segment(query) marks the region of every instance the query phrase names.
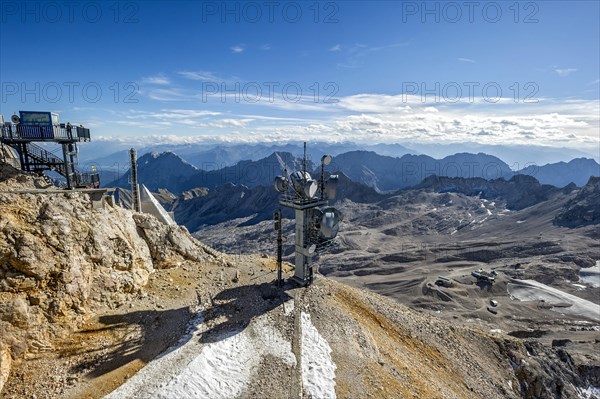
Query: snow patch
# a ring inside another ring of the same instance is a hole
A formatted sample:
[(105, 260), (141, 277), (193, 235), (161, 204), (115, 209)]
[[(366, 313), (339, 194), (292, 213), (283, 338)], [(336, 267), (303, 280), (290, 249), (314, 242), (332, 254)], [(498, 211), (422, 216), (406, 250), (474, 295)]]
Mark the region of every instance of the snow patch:
[(596, 261), (596, 265), (592, 267), (588, 268), (581, 268), (579, 275), (579, 281), (586, 283), (594, 287), (600, 287), (600, 261)]
[(295, 304), (293, 299), (292, 299), (283, 303), (284, 314), (287, 316), (289, 316), (294, 310)]
[(600, 306), (590, 301), (586, 300), (533, 280), (519, 280), (515, 279), (507, 285), (507, 290), (511, 298), (515, 298), (521, 301), (543, 301), (552, 307), (551, 309), (558, 312), (580, 316), (596, 321), (600, 321)]
[(335, 374), (336, 366), (331, 357), (332, 350), (327, 342), (319, 333), (312, 323), (310, 314), (301, 312), (301, 328), (302, 378), (304, 390), (309, 397), (316, 399), (332, 399), (336, 398), (335, 385)]
[(204, 320), (203, 313), (200, 312), (192, 319), (185, 335), (181, 337), (177, 344), (172, 347), (149, 363), (125, 383), (109, 394), (104, 397), (104, 399), (139, 398), (147, 398), (156, 390), (163, 386), (168, 380), (170, 374), (174, 374), (183, 369), (183, 366), (189, 358), (194, 356), (200, 349), (200, 345), (197, 340), (204, 329)]
[(183, 338), (178, 345), (152, 361), (119, 388), (104, 398), (106, 399), (156, 399), (189, 398), (226, 399), (241, 396), (258, 370), (262, 357), (269, 355), (280, 358), (291, 367), (295, 367), (297, 362), (290, 343), (280, 333), (274, 326), (267, 314), (255, 319), (245, 330), (234, 330), (211, 338), (211, 342), (202, 345), (200, 337), (207, 328), (200, 322), (196, 323), (192, 333)]
[(255, 363), (254, 355), (246, 333), (234, 331), (229, 333), (228, 337), (222, 337), (219, 341), (205, 345), (200, 354), (188, 364), (188, 366), (151, 397), (157, 399), (186, 398), (205, 398), (224, 399), (236, 397), (241, 393), (250, 380), (251, 372), (250, 365)]

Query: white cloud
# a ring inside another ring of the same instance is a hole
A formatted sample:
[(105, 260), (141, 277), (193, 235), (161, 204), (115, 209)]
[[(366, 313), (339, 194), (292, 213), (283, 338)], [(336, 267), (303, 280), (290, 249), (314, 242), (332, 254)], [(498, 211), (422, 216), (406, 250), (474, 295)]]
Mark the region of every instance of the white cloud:
[(237, 53), (241, 53), (245, 50), (245, 46), (243, 45), (236, 45), (231, 47), (230, 48), (231, 52), (235, 54)]
[(578, 70), (575, 68), (566, 68), (560, 69), (562, 68), (555, 68), (554, 71), (559, 75), (557, 76), (564, 77), (569, 76), (569, 75)]
[[(146, 134), (154, 129), (158, 133), (166, 130), (202, 135), (202, 140), (216, 142), (222, 139), (228, 142), (243, 142), (280, 141), (304, 139), (311, 140), (371, 142), (390, 143), (407, 141), (444, 143), (459, 142), (476, 142), (484, 144), (515, 144), (586, 148), (597, 147), (597, 133), (600, 127), (600, 104), (593, 100), (540, 98), (539, 102), (534, 104), (514, 103), (513, 99), (505, 99), (493, 104), (477, 98), (472, 102), (456, 104), (429, 100), (424, 102), (419, 96), (414, 96), (364, 93), (339, 98), (339, 102), (331, 104), (315, 103), (312, 98), (303, 98), (298, 102), (288, 102), (278, 97), (274, 102), (265, 101), (249, 104), (242, 102), (235, 105), (236, 112), (214, 112), (206, 103), (204, 109), (163, 108), (153, 112), (134, 110), (122, 111), (115, 123), (127, 127), (133, 131), (137, 128), (144, 129)], [(271, 109), (265, 115), (255, 115), (256, 106), (266, 106)], [(105, 125), (108, 132), (113, 121)], [(102, 135), (103, 127), (98, 127), (98, 134)]]
[(210, 124), (210, 126), (221, 128), (226, 127), (238, 127), (242, 128), (246, 126), (247, 123), (251, 122), (251, 119), (222, 119), (217, 121)]
[(475, 63), (476, 61), (472, 59), (468, 58), (457, 58), (458, 61), (468, 63)]
[(192, 90), (176, 88), (172, 88), (168, 89), (151, 89), (144, 93), (147, 97), (153, 100), (160, 101), (168, 102), (177, 101), (187, 101), (196, 100), (201, 98), (201, 93)]
[(132, 115), (127, 116), (128, 119), (165, 119), (180, 120), (192, 117), (199, 117), (216, 116), (221, 115), (221, 113), (212, 111), (204, 110), (178, 109), (161, 109), (160, 112), (136, 112)]
[(337, 44), (335, 45), (328, 50), (330, 51), (334, 51), (332, 52), (340, 51), (341, 49), (341, 45), (339, 44)]
[(271, 45), (269, 44), (263, 44), (260, 48), (261, 50), (266, 51), (271, 50)]
[(177, 74), (187, 79), (199, 81), (226, 83), (234, 81), (239, 79), (232, 77), (227, 77), (227, 78), (219, 76), (212, 72), (199, 70), (201, 71), (183, 71), (177, 72)]
[(158, 75), (146, 77), (142, 78), (142, 83), (152, 84), (159, 85), (167, 85), (171, 83), (170, 79), (164, 75), (162, 74), (158, 74)]

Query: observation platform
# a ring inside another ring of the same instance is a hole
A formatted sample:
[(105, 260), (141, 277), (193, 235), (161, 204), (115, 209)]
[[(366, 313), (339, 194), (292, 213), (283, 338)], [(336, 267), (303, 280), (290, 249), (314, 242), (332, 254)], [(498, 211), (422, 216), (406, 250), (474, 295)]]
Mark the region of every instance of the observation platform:
[(81, 126), (70, 126), (63, 124), (51, 126), (35, 126), (20, 124), (16, 125), (8, 122), (1, 126), (2, 134), (2, 141), (7, 144), (18, 143), (25, 143), (34, 141), (39, 142), (73, 143), (78, 142), (90, 142), (90, 130)]

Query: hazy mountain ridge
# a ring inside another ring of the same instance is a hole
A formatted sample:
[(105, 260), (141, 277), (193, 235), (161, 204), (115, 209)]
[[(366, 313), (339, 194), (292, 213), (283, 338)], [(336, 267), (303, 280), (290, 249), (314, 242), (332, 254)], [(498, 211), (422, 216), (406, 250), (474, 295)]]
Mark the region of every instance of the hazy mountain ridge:
[(520, 174), (529, 175), (534, 177), (543, 184), (551, 184), (558, 187), (566, 186), (570, 183), (574, 183), (578, 186), (584, 186), (588, 181), (591, 176), (600, 176), (600, 165), (595, 160), (588, 158), (577, 158), (567, 162), (560, 162), (541, 166), (531, 165), (519, 171)]
[[(277, 175), (282, 175), (286, 164), (288, 169), (288, 173), (302, 169), (303, 163), (301, 159), (296, 157), (290, 153), (280, 152), (275, 152), (268, 156), (256, 161), (248, 160), (240, 161), (235, 165), (216, 170), (207, 171), (201, 170), (184, 181), (177, 192), (186, 191), (194, 188), (201, 187), (212, 189), (228, 183), (244, 185), (250, 187), (254, 187), (262, 185), (267, 185), (272, 186), (274, 179)], [(307, 163), (307, 170), (310, 171), (314, 168), (314, 164), (309, 160)]]
[[(174, 153), (170, 152), (156, 153), (146, 153), (138, 158), (138, 182), (145, 185), (149, 190), (156, 191), (162, 188), (166, 189), (172, 192), (179, 192), (182, 185), (190, 178), (198, 173), (198, 169), (193, 166)], [(107, 185), (116, 187), (127, 188), (131, 188), (131, 172), (129, 169), (122, 177)]]
[[(238, 162), (246, 160), (256, 161), (269, 156), (275, 152), (295, 154), (295, 158), (303, 155), (303, 142), (293, 143), (225, 144), (204, 144), (200, 143), (178, 144), (164, 144), (146, 145), (139, 143), (135, 146), (138, 150), (138, 154), (157, 152), (174, 152), (191, 164), (199, 169), (212, 171), (236, 165)], [(114, 142), (109, 145), (104, 141), (98, 143), (94, 142), (86, 144), (88, 150), (82, 155), (102, 153), (102, 156), (93, 158), (81, 158), (79, 162), (88, 167), (94, 165), (104, 178), (103, 183), (114, 181), (129, 169), (129, 145), (121, 142)], [(344, 152), (361, 149), (370, 149), (383, 155), (398, 156), (409, 153), (418, 154), (418, 152), (398, 144), (385, 144), (363, 145), (350, 142), (332, 143), (309, 142), (307, 148), (307, 155), (308, 159), (318, 163), (322, 155), (326, 154), (337, 155)], [(117, 151), (106, 155), (106, 148), (121, 148)], [(97, 146), (102, 143), (102, 147)]]
[(464, 153), (455, 154), (438, 160), (426, 155), (412, 155), (408, 154), (398, 158), (383, 156), (374, 152), (362, 151), (353, 151), (336, 156), (332, 165), (332, 169), (342, 171), (353, 180), (373, 187), (380, 191), (390, 191), (418, 185), (425, 178), (432, 175), (469, 178), (478, 177), (489, 179), (496, 179), (502, 177), (509, 178), (513, 173), (508, 165), (498, 158), (481, 153), (476, 154)]
[[(85, 150), (80, 155), (80, 162), (113, 170), (119, 166), (121, 170), (126, 169), (129, 164), (128, 152), (130, 147), (135, 147), (139, 153), (171, 151), (178, 154), (200, 169), (204, 169), (203, 164), (212, 164), (205, 169), (213, 169), (232, 165), (244, 159), (257, 160), (277, 151), (290, 152), (298, 156), (303, 153), (302, 142), (281, 142), (245, 144), (203, 143), (166, 143), (149, 145), (144, 142), (128, 142), (121, 140), (105, 140), (85, 143)], [(339, 142), (333, 143), (310, 141), (307, 148), (309, 159), (316, 161), (326, 153), (334, 155), (357, 150), (373, 151), (381, 155), (397, 157), (407, 154), (419, 155), (424, 154), (440, 159), (453, 154), (463, 152), (477, 153), (482, 152), (502, 159), (514, 170), (522, 169), (531, 164), (543, 165), (562, 161), (566, 162), (576, 158), (591, 158), (600, 161), (596, 150), (584, 151), (566, 148), (556, 148), (527, 145), (485, 145), (477, 143), (431, 144), (408, 143), (402, 144), (369, 144), (349, 142)]]
[[(360, 150), (343, 153), (335, 157), (333, 161), (326, 169), (332, 173), (341, 172), (352, 180), (364, 184), (381, 192), (392, 192), (399, 189), (418, 186), (423, 180), (430, 176), (473, 178), (482, 178), (486, 180), (504, 179), (508, 181), (517, 175), (534, 176), (540, 183), (561, 187), (573, 182), (582, 186), (595, 173), (600, 174), (600, 165), (591, 159), (575, 159), (568, 163), (550, 164), (539, 167), (530, 166), (520, 171), (512, 171), (508, 165), (499, 158), (484, 154), (459, 153), (440, 159), (435, 159), (426, 155), (412, 155), (406, 154), (400, 157), (383, 156), (371, 151)], [(158, 155), (145, 155), (140, 158), (138, 166), (139, 181), (154, 191), (160, 188), (165, 188), (176, 194), (192, 189), (202, 187), (212, 189), (227, 183), (240, 184), (251, 188), (262, 185), (271, 185), (274, 177), (283, 173), (283, 164), (288, 162), (288, 173), (302, 168), (302, 160), (288, 152), (274, 152), (265, 158), (241, 161), (234, 165), (212, 170), (199, 170), (176, 154), (168, 152)], [(316, 179), (320, 173), (319, 163), (307, 160), (307, 168)], [(111, 185), (126, 188), (130, 187), (128, 172)]]

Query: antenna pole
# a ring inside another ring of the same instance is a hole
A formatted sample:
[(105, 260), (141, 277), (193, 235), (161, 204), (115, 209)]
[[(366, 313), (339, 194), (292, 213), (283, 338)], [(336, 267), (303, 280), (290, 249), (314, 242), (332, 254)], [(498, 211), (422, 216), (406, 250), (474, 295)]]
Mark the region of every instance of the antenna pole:
[(325, 189), (324, 172), (325, 165), (322, 159), (321, 166), (321, 170), (320, 189), (321, 193), (320, 198), (322, 200), (324, 200), (325, 197), (324, 192)]
[(306, 142), (304, 142), (304, 152), (303, 169), (303, 174), (305, 179), (306, 179), (306, 175), (307, 161), (307, 155)]
[(275, 213), (274, 217), (275, 223), (275, 228), (277, 232), (277, 286), (281, 288), (283, 284), (282, 273), (282, 214), (281, 209), (278, 209)]
[(132, 195), (133, 205), (133, 209), (137, 212), (141, 212), (141, 202), (139, 188), (138, 184), (137, 167), (137, 157), (135, 148), (130, 148), (131, 173)]

